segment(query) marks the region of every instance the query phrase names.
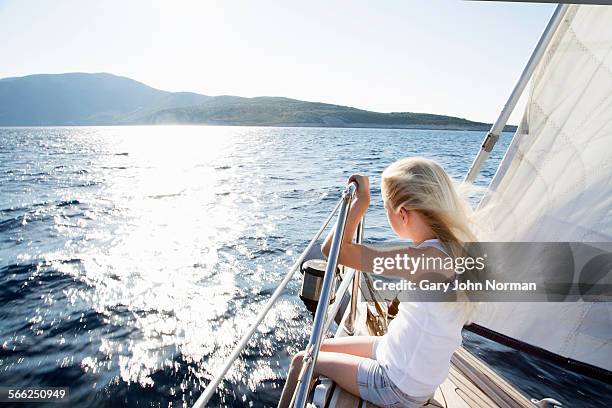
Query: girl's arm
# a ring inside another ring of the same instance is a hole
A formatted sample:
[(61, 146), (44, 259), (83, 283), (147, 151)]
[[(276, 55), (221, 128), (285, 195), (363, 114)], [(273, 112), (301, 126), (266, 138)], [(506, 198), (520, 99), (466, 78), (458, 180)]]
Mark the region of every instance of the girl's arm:
[[(338, 263), (362, 272), (390, 276), (397, 276), (417, 283), (426, 276), (433, 280), (436, 275), (445, 279), (454, 277), (454, 269), (439, 269), (433, 259), (439, 258), (438, 264), (443, 266), (446, 255), (435, 248), (421, 248), (406, 247), (399, 249), (375, 249), (364, 245), (347, 242), (342, 242)], [(332, 239), (329, 235), (323, 248), (323, 253), (327, 258)], [(426, 259), (429, 259), (433, 268), (425, 265)], [(410, 258), (419, 262), (415, 265)]]

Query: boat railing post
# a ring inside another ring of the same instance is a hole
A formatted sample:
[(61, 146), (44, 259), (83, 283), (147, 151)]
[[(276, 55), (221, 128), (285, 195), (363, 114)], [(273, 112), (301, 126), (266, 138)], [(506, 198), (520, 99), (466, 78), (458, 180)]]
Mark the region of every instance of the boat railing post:
[(334, 275), (337, 267), (340, 250), (347, 218), (350, 210), (351, 203), (357, 188), (357, 184), (353, 181), (344, 189), (342, 202), (335, 227), (320, 296), (316, 311), (311, 334), (308, 345), (306, 349), (298, 382), (296, 392), (293, 397), (293, 408), (304, 408), (306, 403), (315, 364), (323, 337), (323, 332), (326, 325), (326, 316), (330, 298), (333, 287)]
[[(361, 272), (357, 270), (354, 271), (352, 286), (350, 306), (349, 313), (345, 321), (344, 325), (344, 329), (347, 334), (351, 336), (355, 334), (355, 320), (357, 308), (357, 304), (359, 296), (359, 290), (361, 278)], [(365, 215), (364, 215), (358, 226), (356, 236), (356, 243), (360, 244), (363, 242)]]

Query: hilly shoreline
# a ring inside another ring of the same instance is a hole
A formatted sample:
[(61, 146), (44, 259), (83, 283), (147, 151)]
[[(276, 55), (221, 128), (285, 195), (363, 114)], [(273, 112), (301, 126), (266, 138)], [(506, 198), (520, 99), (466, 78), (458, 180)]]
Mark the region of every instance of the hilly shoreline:
[[(0, 79), (0, 126), (81, 126), (104, 125), (204, 125), (369, 128), (472, 130), (487, 131), (492, 125), (456, 117), (423, 113), (401, 112), (381, 113), (344, 106), (279, 97), (261, 97), (247, 98), (235, 96), (211, 96), (188, 92), (168, 92), (153, 88), (135, 80), (110, 74), (69, 73), (65, 74), (44, 74)], [(505, 131), (514, 131), (516, 126), (506, 126)]]

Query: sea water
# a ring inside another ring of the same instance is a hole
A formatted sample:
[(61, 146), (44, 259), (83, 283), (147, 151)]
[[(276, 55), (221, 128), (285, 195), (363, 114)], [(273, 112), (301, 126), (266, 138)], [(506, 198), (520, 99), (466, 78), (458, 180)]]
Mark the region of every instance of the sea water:
[[(462, 179), (479, 147), (485, 132), (417, 130), (163, 126), (135, 127), (0, 128), (0, 386), (68, 386), (72, 406), (191, 406), (337, 201), (347, 177), (355, 171), (371, 175), (372, 203), (366, 222), (365, 240), (380, 242), (392, 238), (380, 197), (380, 173), (390, 163), (405, 156), (422, 155), (439, 161), (453, 178)], [(291, 356), (307, 343), (311, 318), (297, 296), (300, 284), (296, 277), (248, 345), (211, 402), (214, 407), (275, 406)], [(570, 406), (604, 406), (612, 388), (465, 332), (465, 345), (532, 398), (553, 397)], [(476, 183), (488, 184), (512, 135), (504, 134)]]

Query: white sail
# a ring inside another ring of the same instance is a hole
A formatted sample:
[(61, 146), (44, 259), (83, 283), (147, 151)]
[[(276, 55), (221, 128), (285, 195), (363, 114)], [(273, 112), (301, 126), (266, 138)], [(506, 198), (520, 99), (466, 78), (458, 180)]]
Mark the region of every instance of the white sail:
[[(490, 187), (493, 192), (485, 197), (481, 207), (491, 209), (484, 221), (492, 235), (484, 236), (480, 240), (501, 241), (527, 241), (612, 242), (612, 6), (570, 6), (533, 76), (527, 104), (522, 121)], [(496, 303), (484, 305), (475, 322), (494, 331), (563, 356), (612, 371), (612, 303), (569, 303)]]

